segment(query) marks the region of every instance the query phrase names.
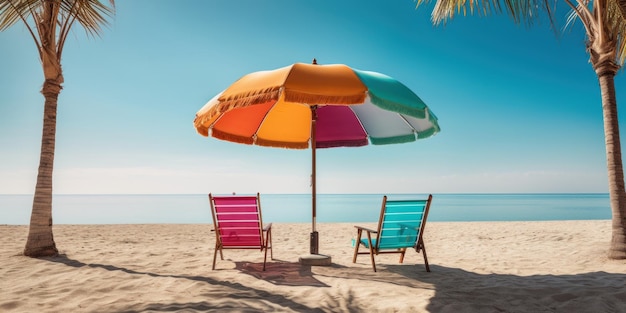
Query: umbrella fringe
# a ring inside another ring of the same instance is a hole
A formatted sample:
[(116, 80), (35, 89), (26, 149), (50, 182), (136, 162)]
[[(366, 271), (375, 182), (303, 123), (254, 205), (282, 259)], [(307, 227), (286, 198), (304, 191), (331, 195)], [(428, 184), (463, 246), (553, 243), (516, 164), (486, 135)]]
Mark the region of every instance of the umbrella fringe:
[(418, 133), (418, 139), (424, 139), (432, 136), (439, 132), (440, 130), (436, 123), (434, 126), (428, 129), (422, 131)]
[(254, 143), (252, 139), (247, 137), (229, 134), (218, 130), (212, 129), (211, 136), (215, 138), (227, 141), (245, 144), (251, 145)]
[(321, 149), (327, 148), (344, 147), (359, 147), (368, 145), (368, 140), (369, 139), (365, 138), (364, 139), (359, 141), (339, 140), (321, 142), (317, 142), (316, 144), (316, 148)]
[(422, 119), (426, 117), (425, 109), (427, 108), (425, 104), (422, 108), (409, 107), (408, 108), (406, 104), (402, 104), (379, 97), (373, 93), (369, 92), (370, 100), (372, 103), (383, 109), (399, 113), (408, 115), (413, 117)]
[(196, 124), (196, 129), (197, 133), (205, 137), (208, 137), (208, 128), (205, 127), (200, 125), (200, 126)]
[(370, 141), (371, 141), (373, 145), (381, 145), (396, 144), (412, 142), (416, 141), (416, 137), (415, 134), (408, 134), (408, 135), (392, 137), (390, 138), (380, 138), (370, 137)]
[(193, 123), (198, 133), (206, 137), (208, 136), (208, 130), (211, 126), (209, 122), (213, 120), (217, 116), (223, 112), (221, 111), (226, 111), (215, 107), (214, 107), (200, 115), (196, 114), (196, 116)]
[(280, 87), (272, 87), (263, 89), (251, 91), (246, 93), (237, 94), (227, 97), (223, 97), (219, 99), (220, 101), (219, 107), (221, 112), (224, 112), (234, 108), (244, 107), (257, 104), (265, 103), (269, 101), (276, 100), (279, 98), (281, 91)]
[(290, 143), (277, 141), (267, 140), (257, 138), (255, 142), (256, 145), (270, 147), (282, 148), (295, 149), (305, 149), (309, 148), (309, 146), (308, 142), (294, 142)]
[(364, 102), (366, 97), (365, 93), (350, 95), (323, 95), (307, 93), (289, 90), (286, 90), (284, 95), (286, 103), (287, 102), (303, 103), (312, 105), (317, 104), (359, 104)]
[(195, 117), (193, 122), (197, 132), (201, 135), (207, 137), (208, 137), (208, 127), (204, 124), (209, 120), (207, 112), (206, 114), (198, 115), (196, 113), (196, 117)]

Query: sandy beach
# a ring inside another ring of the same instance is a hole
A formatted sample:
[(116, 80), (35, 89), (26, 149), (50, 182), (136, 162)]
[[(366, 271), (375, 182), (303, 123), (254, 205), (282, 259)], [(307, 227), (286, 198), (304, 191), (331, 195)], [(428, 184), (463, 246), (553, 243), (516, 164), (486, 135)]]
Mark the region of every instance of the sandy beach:
[(269, 261), (265, 272), (261, 271), (263, 256), (258, 250), (227, 250), (223, 261), (218, 259), (216, 271), (211, 270), (214, 242), (211, 225), (194, 224), (102, 225), (55, 225), (54, 232), (60, 257), (36, 259), (21, 256), (28, 230), (26, 226), (0, 225), (0, 234), (3, 240), (0, 253), (0, 311), (5, 312), (367, 312), (626, 312), (626, 261), (607, 260), (606, 254), (610, 238), (610, 221), (559, 221), (555, 222), (429, 222), (425, 234), (425, 243), (432, 272), (426, 272), (421, 254), (409, 250), (403, 264), (398, 264), (398, 255), (383, 255), (376, 257), (378, 272), (373, 272), (367, 256), (360, 256), (356, 264), (352, 263), (351, 239), (356, 233), (352, 223), (319, 223), (320, 253), (332, 256), (332, 266), (300, 266), (298, 257), (308, 254), (310, 224), (273, 224), (274, 260)]

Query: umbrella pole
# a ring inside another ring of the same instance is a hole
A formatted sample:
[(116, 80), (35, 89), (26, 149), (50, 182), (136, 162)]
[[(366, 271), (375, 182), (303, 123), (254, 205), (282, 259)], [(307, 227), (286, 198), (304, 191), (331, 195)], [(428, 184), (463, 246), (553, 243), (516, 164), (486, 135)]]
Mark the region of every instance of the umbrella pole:
[(311, 176), (312, 198), (312, 228), (310, 246), (310, 254), (299, 259), (301, 265), (312, 266), (330, 266), (332, 263), (331, 257), (327, 255), (323, 255), (319, 254), (319, 246), (318, 233), (316, 229), (316, 134), (317, 106), (311, 106), (312, 119), (311, 122), (311, 137), (312, 159), (312, 172)]
[(312, 161), (311, 188), (312, 186), (312, 230), (310, 240), (310, 254), (319, 254), (319, 246), (318, 233), (316, 230), (316, 134), (317, 106), (311, 106), (312, 119), (311, 122), (311, 139)]
[[(311, 138), (312, 160), (311, 186), (312, 188), (312, 230), (310, 240), (310, 255), (301, 257), (299, 260), (301, 265), (312, 266), (312, 265), (329, 266), (332, 264), (331, 256), (319, 254), (319, 246), (318, 233), (316, 229), (316, 131), (317, 109), (317, 105), (311, 105)], [(316, 60), (314, 59), (312, 64), (317, 64)]]

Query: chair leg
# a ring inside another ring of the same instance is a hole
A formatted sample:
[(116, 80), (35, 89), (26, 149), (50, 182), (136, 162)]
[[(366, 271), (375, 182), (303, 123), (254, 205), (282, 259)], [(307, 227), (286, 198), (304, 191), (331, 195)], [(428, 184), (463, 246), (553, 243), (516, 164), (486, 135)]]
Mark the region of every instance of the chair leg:
[(267, 255), (268, 249), (270, 252), (270, 257), (273, 261), (272, 239), (271, 238), (271, 229), (266, 230), (265, 238), (265, 242), (263, 242), (264, 257), (263, 270), (264, 272), (266, 269), (266, 265)]
[(267, 233), (267, 237), (269, 241), (269, 246), (268, 246), (270, 250), (270, 257), (273, 261), (273, 254), (272, 243), (271, 228)]
[(265, 249), (264, 258), (263, 269), (261, 270), (265, 271), (266, 267), (266, 263), (267, 255), (268, 248), (266, 245)]
[(362, 233), (362, 231), (360, 228), (358, 231), (357, 238), (355, 243), (355, 247), (353, 259), (353, 263), (356, 263), (356, 261), (360, 244), (361, 237)]
[(369, 231), (367, 233), (369, 247), (370, 253), (371, 262), (373, 267), (374, 272), (377, 272), (375, 262), (374, 254), (374, 250), (371, 238), (371, 235)]
[(422, 241), (420, 244), (424, 259), (426, 271), (429, 272), (430, 272), (429, 264), (428, 262), (427, 255), (424, 244)]
[(398, 250), (402, 251), (400, 253), (400, 258), (399, 263), (403, 263), (403, 260), (406, 252), (406, 248), (402, 248)]
[(219, 250), (221, 260), (224, 260), (223, 253), (221, 247), (222, 247), (221, 245), (221, 241), (218, 237), (216, 240), (216, 250)]
[(217, 241), (216, 244), (214, 251), (214, 255), (213, 260), (212, 270), (215, 270), (216, 263), (216, 259), (218, 251), (218, 249), (221, 256), (222, 254), (222, 259), (223, 261), (223, 257), (221, 247), (219, 243)]

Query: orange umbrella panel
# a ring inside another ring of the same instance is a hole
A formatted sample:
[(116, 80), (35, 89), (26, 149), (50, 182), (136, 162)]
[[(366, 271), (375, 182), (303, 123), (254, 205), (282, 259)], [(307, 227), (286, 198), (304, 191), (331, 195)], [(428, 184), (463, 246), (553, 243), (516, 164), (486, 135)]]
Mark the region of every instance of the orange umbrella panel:
[(212, 137), (229, 141), (247, 144), (254, 144), (262, 146), (303, 149), (309, 148), (311, 112), (308, 106), (297, 103), (285, 102), (281, 100), (232, 109), (222, 114), (217, 119), (214, 124), (209, 126)]

